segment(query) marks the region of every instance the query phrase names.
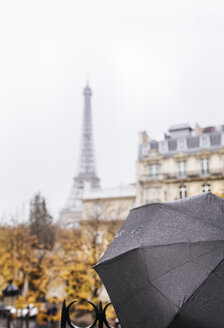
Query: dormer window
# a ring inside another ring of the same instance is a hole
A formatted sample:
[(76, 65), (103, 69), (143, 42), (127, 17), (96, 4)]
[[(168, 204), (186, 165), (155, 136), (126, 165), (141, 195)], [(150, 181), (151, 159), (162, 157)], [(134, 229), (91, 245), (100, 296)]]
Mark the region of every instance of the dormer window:
[(143, 157), (147, 156), (150, 149), (150, 147), (149, 143), (145, 142), (142, 144), (142, 155)]
[(222, 133), (221, 138), (221, 145), (224, 146), (224, 133)]
[(206, 135), (201, 135), (200, 138), (200, 147), (203, 148), (209, 148), (210, 146), (210, 136), (205, 134)]
[(177, 141), (177, 150), (180, 151), (186, 151), (187, 149), (187, 139), (185, 138), (179, 138)]
[(169, 151), (168, 148), (168, 143), (165, 139), (163, 142), (162, 140), (159, 144), (159, 152), (162, 153), (167, 153)]

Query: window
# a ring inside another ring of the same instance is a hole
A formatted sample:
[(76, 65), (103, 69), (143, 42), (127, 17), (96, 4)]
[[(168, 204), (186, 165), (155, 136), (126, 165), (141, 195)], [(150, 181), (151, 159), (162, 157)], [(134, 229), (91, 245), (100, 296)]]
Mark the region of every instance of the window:
[(94, 235), (95, 243), (97, 244), (101, 244), (102, 242), (102, 235), (103, 235), (102, 231), (94, 231)]
[(165, 153), (169, 152), (168, 146), (168, 142), (164, 140), (163, 142), (162, 140), (159, 144), (159, 152), (161, 153)]
[(144, 142), (142, 145), (142, 156), (147, 156), (149, 152), (150, 148), (149, 143)]
[(181, 138), (177, 140), (177, 150), (180, 151), (186, 151), (187, 149), (187, 139), (185, 138)]
[(95, 205), (94, 203), (94, 218), (96, 219), (100, 219), (101, 218), (102, 210), (100, 204), (96, 203)]
[(209, 148), (210, 146), (210, 139), (209, 135), (205, 135), (207, 134), (203, 135), (200, 137), (200, 147), (203, 148)]
[(158, 188), (154, 188), (150, 187), (148, 190), (147, 195), (148, 193), (147, 202), (149, 203), (158, 202), (159, 200), (160, 189)]
[(224, 146), (224, 133), (222, 133), (221, 138), (221, 145)]
[(160, 170), (159, 164), (150, 164), (149, 167), (149, 175), (153, 177), (157, 177), (159, 174), (159, 168)]
[(208, 158), (205, 158), (201, 159), (201, 174), (204, 175), (208, 175), (209, 173), (209, 160)]
[(202, 192), (210, 192), (211, 191), (210, 186), (209, 184), (205, 184), (203, 185), (202, 186)]
[(186, 186), (180, 186), (179, 189), (179, 194), (180, 198), (184, 198), (187, 197), (187, 190)]
[(179, 161), (178, 164), (178, 174), (180, 178), (182, 178), (186, 177), (186, 161)]

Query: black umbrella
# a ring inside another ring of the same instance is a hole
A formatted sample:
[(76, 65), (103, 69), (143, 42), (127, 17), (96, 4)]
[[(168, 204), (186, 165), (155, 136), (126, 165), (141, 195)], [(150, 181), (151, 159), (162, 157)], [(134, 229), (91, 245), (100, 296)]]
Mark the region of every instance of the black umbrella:
[(197, 196), (167, 203), (155, 203), (142, 206), (131, 211), (123, 226), (95, 268), (104, 283), (121, 324), (125, 328), (180, 328), (184, 327), (193, 328), (224, 328), (224, 199), (218, 197), (211, 193), (204, 193)]

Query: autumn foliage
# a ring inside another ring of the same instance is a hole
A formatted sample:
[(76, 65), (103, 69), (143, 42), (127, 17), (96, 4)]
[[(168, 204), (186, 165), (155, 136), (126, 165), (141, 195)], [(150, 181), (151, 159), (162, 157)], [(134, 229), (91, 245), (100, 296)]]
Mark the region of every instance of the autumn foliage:
[[(56, 295), (59, 302), (64, 298), (69, 301), (76, 299), (81, 300), (85, 298), (90, 299), (94, 302), (100, 295), (102, 284), (93, 268), (121, 225), (119, 221), (107, 222), (103, 222), (96, 217), (81, 223), (78, 228), (70, 229), (62, 228), (54, 226), (47, 211), (45, 202), (41, 204), (43, 200), (40, 195), (36, 195), (32, 201), (31, 212), (32, 221), (27, 224), (22, 224), (10, 226), (0, 226), (0, 292), (5, 287), (9, 279), (13, 279), (20, 291), (20, 296), (18, 300), (18, 305), (23, 304), (34, 303), (37, 305), (44, 301), (51, 301)], [(81, 303), (80, 308), (86, 309), (86, 303)], [(40, 220), (41, 228), (37, 225)], [(34, 214), (37, 209), (38, 215)]]

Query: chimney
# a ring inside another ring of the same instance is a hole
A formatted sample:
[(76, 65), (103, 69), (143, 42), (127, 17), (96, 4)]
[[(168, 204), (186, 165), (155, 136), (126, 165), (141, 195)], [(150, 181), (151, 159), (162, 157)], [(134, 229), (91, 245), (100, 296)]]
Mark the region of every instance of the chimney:
[(139, 132), (139, 143), (144, 143), (149, 142), (149, 138), (147, 132), (145, 131), (141, 131), (143, 132)]
[(195, 124), (195, 129), (194, 130), (196, 135), (198, 135), (202, 134), (202, 130), (198, 123)]

